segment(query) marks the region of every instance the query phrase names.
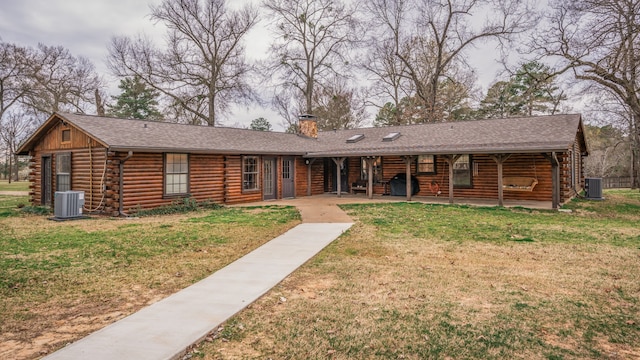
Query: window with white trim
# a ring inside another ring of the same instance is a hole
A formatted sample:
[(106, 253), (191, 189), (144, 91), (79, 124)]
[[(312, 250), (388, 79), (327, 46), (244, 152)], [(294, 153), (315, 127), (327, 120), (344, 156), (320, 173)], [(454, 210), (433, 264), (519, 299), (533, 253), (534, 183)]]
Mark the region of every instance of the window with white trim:
[(188, 154), (172, 153), (165, 153), (165, 182), (164, 187), (165, 191), (165, 195), (183, 195), (187, 194), (189, 190), (188, 187), (189, 171)]
[(56, 191), (67, 191), (71, 190), (71, 153), (60, 153), (56, 155)]
[(471, 155), (461, 155), (454, 164), (453, 169), (453, 183), (455, 187), (459, 187), (463, 188), (468, 187), (472, 187), (472, 176)]
[(244, 156), (242, 162), (242, 168), (243, 190), (248, 191), (255, 190), (259, 190), (259, 158), (256, 156)]

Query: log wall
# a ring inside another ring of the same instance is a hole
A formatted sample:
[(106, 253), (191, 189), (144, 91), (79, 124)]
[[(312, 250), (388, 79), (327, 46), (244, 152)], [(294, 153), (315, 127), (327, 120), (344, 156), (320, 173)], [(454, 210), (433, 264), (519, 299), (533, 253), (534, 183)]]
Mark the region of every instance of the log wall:
[[(85, 212), (99, 212), (104, 209), (105, 201), (105, 182), (107, 165), (106, 148), (100, 143), (75, 127), (64, 124), (60, 122), (49, 129), (30, 152), (30, 200), (33, 205), (42, 205), (42, 156), (51, 156), (51, 168), (52, 172), (51, 183), (51, 204), (55, 207), (55, 193), (57, 189), (56, 178), (56, 155), (60, 153), (71, 153), (71, 190), (85, 192)], [(70, 140), (62, 143), (62, 133), (65, 129), (70, 131)]]
[[(504, 191), (504, 199), (550, 201), (552, 192), (551, 169), (551, 163), (541, 154), (513, 154), (503, 165), (503, 176), (520, 176), (537, 178), (538, 183), (532, 192), (520, 191)], [(454, 197), (479, 198), (498, 198), (498, 182), (497, 163), (488, 155), (472, 155), (472, 162), (472, 188), (454, 188)], [(419, 180), (420, 190), (417, 196), (435, 196), (430, 187), (431, 182), (436, 181), (439, 185), (441, 192), (440, 196), (448, 196), (449, 180), (449, 172), (448, 165), (443, 156), (436, 156), (436, 174), (431, 175), (421, 174), (416, 174), (416, 168), (417, 164), (415, 160), (411, 160), (411, 173)], [(382, 165), (382, 180), (388, 181), (397, 174), (406, 172), (406, 166), (403, 158), (399, 156), (388, 156), (383, 158)], [(361, 169), (361, 162), (359, 157), (349, 158), (349, 185), (360, 179)], [(385, 189), (384, 184), (374, 184), (374, 194), (382, 194)]]

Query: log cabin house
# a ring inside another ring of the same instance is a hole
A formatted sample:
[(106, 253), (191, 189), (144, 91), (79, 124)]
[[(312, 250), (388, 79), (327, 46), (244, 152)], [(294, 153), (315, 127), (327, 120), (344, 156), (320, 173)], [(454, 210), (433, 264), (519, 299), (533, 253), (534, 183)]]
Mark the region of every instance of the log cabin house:
[(30, 156), (30, 197), (33, 205), (53, 205), (55, 191), (77, 190), (85, 192), (85, 211), (116, 216), (129, 214), (137, 209), (159, 207), (187, 197), (202, 201), (231, 204), (307, 196), (335, 192), (338, 196), (347, 191), (363, 191), (369, 197), (380, 194), (405, 196), (409, 200), (414, 196), (445, 196), (452, 204), (455, 198), (495, 199), (498, 206), (506, 199), (551, 201), (554, 209), (574, 196), (584, 187), (583, 159), (588, 155), (581, 115), (558, 115), (355, 129), (318, 132), (314, 116), (300, 116), (300, 135), (231, 128), (195, 126), (174, 123), (123, 119), (55, 112), (21, 146), (18, 153)]

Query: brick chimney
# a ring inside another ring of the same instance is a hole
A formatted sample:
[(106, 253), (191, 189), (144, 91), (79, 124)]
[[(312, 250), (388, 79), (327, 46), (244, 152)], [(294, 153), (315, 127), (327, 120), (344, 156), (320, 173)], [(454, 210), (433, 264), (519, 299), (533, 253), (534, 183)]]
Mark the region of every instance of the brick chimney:
[(313, 115), (308, 114), (304, 114), (299, 116), (299, 133), (304, 136), (312, 138), (317, 138), (318, 134), (317, 117)]

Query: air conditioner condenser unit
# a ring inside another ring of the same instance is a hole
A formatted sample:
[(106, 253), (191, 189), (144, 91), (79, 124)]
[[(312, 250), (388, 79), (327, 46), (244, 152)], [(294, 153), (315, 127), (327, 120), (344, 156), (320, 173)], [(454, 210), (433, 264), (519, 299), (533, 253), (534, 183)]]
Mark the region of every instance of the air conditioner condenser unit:
[(54, 209), (54, 214), (55, 218), (64, 219), (82, 217), (82, 211), (85, 199), (84, 196), (84, 191), (63, 191), (61, 192), (55, 192)]

